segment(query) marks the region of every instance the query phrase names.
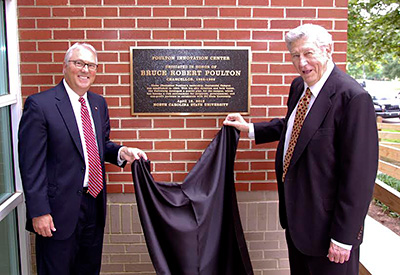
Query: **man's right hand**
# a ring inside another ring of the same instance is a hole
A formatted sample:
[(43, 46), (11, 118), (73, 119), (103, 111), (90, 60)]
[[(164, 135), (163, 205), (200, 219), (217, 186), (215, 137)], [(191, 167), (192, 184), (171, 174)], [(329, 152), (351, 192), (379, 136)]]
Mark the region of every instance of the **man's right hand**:
[(232, 114), (228, 114), (223, 123), (224, 125), (228, 126), (232, 126), (239, 130), (243, 132), (249, 132), (249, 125), (239, 113), (234, 113)]
[(53, 237), (52, 232), (56, 231), (56, 229), (54, 225), (52, 217), (49, 213), (45, 215), (33, 218), (32, 221), (35, 232), (44, 237)]

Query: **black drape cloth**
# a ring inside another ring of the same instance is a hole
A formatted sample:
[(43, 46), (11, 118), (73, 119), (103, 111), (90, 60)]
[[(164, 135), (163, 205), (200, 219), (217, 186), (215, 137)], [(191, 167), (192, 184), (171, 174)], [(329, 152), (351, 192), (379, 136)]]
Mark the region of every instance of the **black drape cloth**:
[(132, 165), (132, 172), (139, 214), (150, 256), (157, 274), (188, 275), (238, 275), (253, 274), (252, 268), (240, 220), (234, 183), (234, 161), (240, 133), (232, 127), (223, 126), (196, 164), (187, 176), (182, 184), (155, 182), (150, 172), (150, 162), (142, 159), (135, 161)]

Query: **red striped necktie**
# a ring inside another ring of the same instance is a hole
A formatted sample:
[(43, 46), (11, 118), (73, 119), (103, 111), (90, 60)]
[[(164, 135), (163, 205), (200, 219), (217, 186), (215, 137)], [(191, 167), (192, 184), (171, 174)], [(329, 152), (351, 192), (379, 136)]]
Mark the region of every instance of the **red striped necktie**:
[(96, 198), (103, 188), (103, 182), (102, 169), (100, 161), (99, 153), (94, 132), (93, 131), (91, 120), (86, 104), (84, 97), (80, 97), (79, 101), (81, 104), (81, 113), (82, 125), (86, 147), (86, 152), (88, 156), (89, 171), (88, 174), (89, 179), (88, 186), (88, 190), (91, 195)]
[(294, 150), (298, 138), (303, 124), (304, 122), (308, 107), (309, 104), (311, 99), (311, 95), (312, 95), (311, 91), (308, 87), (306, 91), (306, 92), (302, 98), (300, 100), (297, 109), (294, 121), (290, 141), (285, 155), (284, 162), (282, 181), (284, 182), (285, 178)]

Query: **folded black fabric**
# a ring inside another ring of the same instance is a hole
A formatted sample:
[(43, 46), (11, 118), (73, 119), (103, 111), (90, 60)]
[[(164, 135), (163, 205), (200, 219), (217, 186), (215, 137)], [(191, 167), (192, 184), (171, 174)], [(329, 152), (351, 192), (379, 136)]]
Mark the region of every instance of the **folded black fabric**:
[(239, 137), (239, 133), (235, 128), (223, 126), (196, 164), (187, 176), (182, 184), (155, 182), (150, 172), (150, 162), (142, 159), (135, 161), (132, 165), (132, 172), (139, 214), (150, 256), (157, 274), (188, 275), (238, 275), (253, 274), (252, 268), (240, 220), (234, 183), (234, 161)]

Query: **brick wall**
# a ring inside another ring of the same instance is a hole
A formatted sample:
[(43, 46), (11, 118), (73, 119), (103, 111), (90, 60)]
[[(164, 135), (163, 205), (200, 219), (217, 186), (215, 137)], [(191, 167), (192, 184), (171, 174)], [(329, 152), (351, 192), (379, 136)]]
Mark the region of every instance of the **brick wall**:
[[(145, 150), (152, 161), (152, 171), (157, 181), (182, 181), (221, 126), (225, 116), (132, 116), (130, 106), (129, 46), (212, 46), (217, 47), (251, 46), (251, 82), (250, 115), (246, 118), (253, 122), (283, 116), (290, 83), (296, 75), (284, 42), (284, 33), (302, 23), (314, 23), (321, 24), (330, 31), (334, 39), (334, 60), (339, 67), (345, 68), (347, 41), (347, 0), (126, 0), (18, 0), (18, 20), (19, 28), (22, 92), (24, 97), (44, 90), (57, 84), (62, 78), (62, 62), (66, 49), (76, 41), (90, 42), (97, 50), (100, 64), (96, 82), (92, 90), (104, 96), (109, 104), (113, 141)], [(255, 199), (253, 207), (259, 208), (257, 198), (262, 194), (276, 193), (274, 167), (275, 143), (257, 146), (243, 135), (239, 144), (235, 168), (236, 189), (240, 191), (260, 191), (248, 192), (247, 196)], [(133, 197), (133, 188), (129, 166), (123, 170), (107, 164), (108, 191), (118, 198)], [(124, 259), (128, 261), (138, 256), (125, 255), (112, 256), (113, 243), (119, 244), (120, 236), (114, 234), (112, 219), (110, 230), (106, 236), (105, 259), (107, 264)], [(283, 233), (267, 227), (261, 235), (249, 228), (246, 232), (248, 239), (268, 236), (271, 231), (280, 239)], [(121, 209), (132, 209), (135, 203), (121, 201), (110, 204), (112, 214), (114, 207)], [(253, 264), (260, 256), (269, 261), (270, 254), (251, 249), (257, 245), (250, 245)], [(248, 223), (258, 223), (256, 216), (250, 215)], [(134, 234), (122, 238), (139, 238)], [(268, 204), (278, 206), (276, 200)], [(260, 240), (260, 245), (271, 245)], [(144, 245), (135, 247), (144, 251)]]

